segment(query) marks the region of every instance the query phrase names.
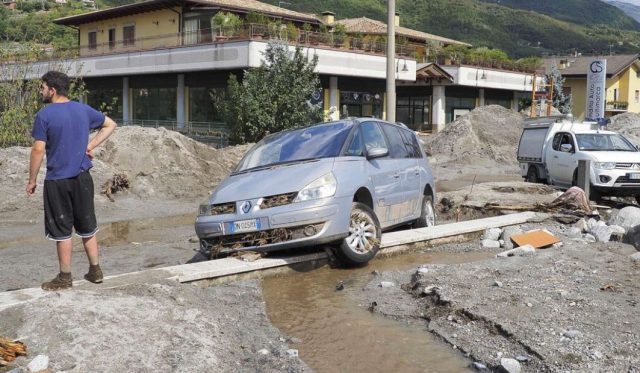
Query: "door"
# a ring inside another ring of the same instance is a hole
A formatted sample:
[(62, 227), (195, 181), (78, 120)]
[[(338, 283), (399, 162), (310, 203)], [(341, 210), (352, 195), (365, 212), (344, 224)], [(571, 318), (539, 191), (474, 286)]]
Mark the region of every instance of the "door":
[[(387, 156), (368, 160), (367, 165), (367, 173), (371, 181), (374, 194), (374, 210), (383, 228), (392, 224), (392, 216), (391, 207), (401, 199), (400, 193), (401, 187), (400, 178), (396, 171), (396, 163), (388, 154)], [(378, 123), (372, 121), (362, 123), (360, 127), (362, 134), (365, 152), (375, 148), (382, 148), (389, 149), (382, 131)]]
[[(547, 157), (547, 168), (550, 176), (554, 184), (564, 186), (570, 186), (572, 183), (574, 170), (577, 168), (577, 162), (575, 152), (576, 147), (574, 138), (571, 133), (565, 132), (559, 132), (554, 135), (552, 143), (552, 147), (549, 149)], [(570, 146), (569, 151), (562, 151), (564, 145), (565, 150), (569, 144)]]
[(386, 124), (382, 124), (383, 131), (386, 135), (387, 143), (389, 147), (389, 156), (392, 161), (392, 166), (394, 169), (394, 177), (399, 179), (400, 183), (397, 199), (394, 198), (393, 204), (390, 208), (390, 218), (391, 224), (397, 224), (409, 220), (414, 216), (415, 204), (419, 197), (418, 192), (420, 188), (420, 175), (418, 169), (417, 159), (413, 158), (405, 143), (405, 139), (402, 134), (402, 130), (397, 126)]

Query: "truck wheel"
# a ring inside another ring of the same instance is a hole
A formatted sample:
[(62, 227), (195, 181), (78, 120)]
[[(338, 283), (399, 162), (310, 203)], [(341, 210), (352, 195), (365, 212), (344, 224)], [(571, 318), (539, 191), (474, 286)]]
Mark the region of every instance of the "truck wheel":
[(525, 181), (532, 183), (538, 183), (539, 181), (538, 173), (537, 168), (536, 166), (529, 166), (529, 167)]
[(381, 239), (381, 229), (379, 221), (374, 211), (366, 205), (358, 202), (353, 202), (348, 229), (349, 231), (348, 236), (342, 240), (335, 253), (343, 263), (349, 265), (361, 265), (365, 264), (375, 256), (380, 247)]

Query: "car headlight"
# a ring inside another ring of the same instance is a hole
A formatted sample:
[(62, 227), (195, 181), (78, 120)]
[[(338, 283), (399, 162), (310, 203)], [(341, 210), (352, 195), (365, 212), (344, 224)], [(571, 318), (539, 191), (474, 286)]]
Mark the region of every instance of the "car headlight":
[(615, 168), (616, 167), (616, 163), (614, 162), (596, 162), (595, 161), (594, 166), (597, 169), (606, 170), (610, 170)]
[(212, 215), (211, 211), (211, 205), (209, 201), (207, 200), (203, 202), (199, 205), (198, 214), (198, 216), (208, 216)]
[(337, 182), (335, 177), (332, 172), (330, 172), (312, 182), (299, 191), (294, 201), (294, 202), (298, 202), (312, 200), (322, 198), (330, 197), (334, 195), (336, 191), (337, 187)]

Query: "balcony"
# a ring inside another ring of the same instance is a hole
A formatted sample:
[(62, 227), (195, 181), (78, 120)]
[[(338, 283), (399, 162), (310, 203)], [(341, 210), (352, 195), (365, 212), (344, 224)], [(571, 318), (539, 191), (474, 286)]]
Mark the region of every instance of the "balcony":
[[(67, 49), (58, 48), (38, 51), (35, 55), (15, 53), (10, 56), (2, 56), (3, 62), (26, 61), (36, 62), (51, 61), (84, 57), (92, 57), (169, 49), (243, 41), (283, 40), (294, 46), (359, 52), (382, 56), (386, 55), (386, 42), (380, 38), (371, 38), (367, 37), (359, 38), (331, 33), (323, 33), (311, 31), (299, 30), (293, 31), (260, 24), (244, 24), (231, 29), (212, 28), (159, 35), (145, 38), (139, 38), (84, 45)], [(416, 46), (403, 44), (396, 44), (396, 56), (414, 60), (416, 53)]]
[(605, 109), (606, 111), (611, 112), (627, 112), (628, 110), (628, 102), (624, 101), (609, 101), (611, 102), (606, 102)]

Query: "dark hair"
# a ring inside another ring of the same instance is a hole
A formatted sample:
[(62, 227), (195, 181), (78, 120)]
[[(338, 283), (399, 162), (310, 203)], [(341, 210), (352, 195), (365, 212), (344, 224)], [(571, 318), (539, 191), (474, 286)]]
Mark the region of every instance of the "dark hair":
[(65, 74), (61, 72), (51, 70), (53, 71), (49, 71), (42, 76), (41, 80), (46, 83), (49, 88), (55, 88), (58, 95), (62, 96), (67, 97), (68, 95), (70, 84), (70, 78)]

